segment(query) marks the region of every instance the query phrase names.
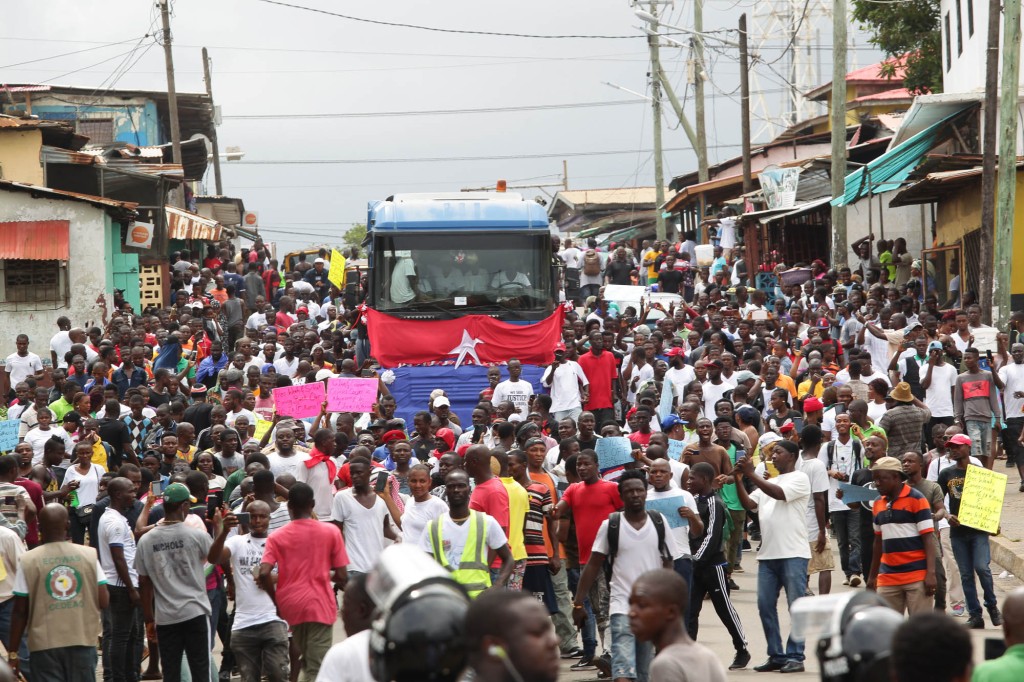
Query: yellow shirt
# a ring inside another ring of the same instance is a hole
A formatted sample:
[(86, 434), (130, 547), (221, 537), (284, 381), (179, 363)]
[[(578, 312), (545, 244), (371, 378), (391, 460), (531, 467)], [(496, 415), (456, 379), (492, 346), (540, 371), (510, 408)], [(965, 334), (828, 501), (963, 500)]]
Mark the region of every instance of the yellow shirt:
[[(811, 380), (805, 380), (799, 384), (798, 391), (798, 397), (801, 399), (807, 398), (810, 392)], [(813, 393), (814, 397), (821, 398), (823, 394), (824, 386), (823, 382), (819, 381)]]
[(92, 463), (100, 466), (105, 470), (107, 469), (108, 461), (107, 453), (101, 441), (97, 440), (93, 445), (93, 450), (91, 458)]
[(524, 529), (525, 517), (529, 507), (529, 495), (524, 487), (510, 477), (500, 479), (507, 491), (509, 499), (509, 546), (513, 559), (517, 561), (525, 560), (527, 556), (524, 539)]

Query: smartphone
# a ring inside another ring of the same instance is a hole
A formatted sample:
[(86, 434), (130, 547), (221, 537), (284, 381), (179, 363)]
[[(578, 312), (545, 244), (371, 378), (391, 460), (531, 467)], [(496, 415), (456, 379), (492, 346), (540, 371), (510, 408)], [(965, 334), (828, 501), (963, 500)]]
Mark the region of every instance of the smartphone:
[(209, 495), (207, 499), (208, 510), (207, 518), (213, 518), (215, 511), (222, 506), (222, 497), (221, 493), (215, 493)]
[(235, 515), (240, 525), (248, 526), (250, 523), (250, 512), (239, 512), (235, 514)]
[(378, 474), (375, 484), (375, 492), (384, 492), (386, 489), (388, 478), (388, 474), (381, 472), (383, 473)]
[(151, 483), (150, 490), (151, 494), (161, 496), (165, 486), (162, 481), (154, 481)]

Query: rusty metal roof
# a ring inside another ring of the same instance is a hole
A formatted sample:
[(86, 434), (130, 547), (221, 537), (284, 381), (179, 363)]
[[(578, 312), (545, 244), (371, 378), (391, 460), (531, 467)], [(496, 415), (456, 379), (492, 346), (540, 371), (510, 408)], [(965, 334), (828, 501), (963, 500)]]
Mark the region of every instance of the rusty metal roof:
[(0, 259), (35, 260), (69, 260), (69, 221), (53, 220), (51, 221), (30, 221), (0, 222)]
[(119, 217), (133, 217), (136, 213), (137, 203), (116, 200), (90, 195), (38, 186), (30, 184), (5, 180), (0, 180), (0, 190), (25, 192), (39, 198), (60, 199), (84, 202), (106, 210)]

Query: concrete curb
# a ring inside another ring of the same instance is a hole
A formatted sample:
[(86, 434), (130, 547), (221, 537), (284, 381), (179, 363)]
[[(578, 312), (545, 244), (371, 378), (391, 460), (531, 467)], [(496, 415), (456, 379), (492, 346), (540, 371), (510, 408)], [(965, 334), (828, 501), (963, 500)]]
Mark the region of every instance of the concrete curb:
[(1017, 577), (1024, 578), (1024, 542), (1015, 542), (1001, 535), (990, 537), (991, 560)]

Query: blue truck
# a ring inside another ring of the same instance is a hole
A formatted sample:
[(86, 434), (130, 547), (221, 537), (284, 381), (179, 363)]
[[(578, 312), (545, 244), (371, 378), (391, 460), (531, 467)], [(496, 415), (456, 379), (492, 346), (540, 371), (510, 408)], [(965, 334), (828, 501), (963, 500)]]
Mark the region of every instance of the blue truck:
[[(549, 317), (557, 304), (560, 273), (552, 253), (552, 234), (544, 207), (513, 192), (465, 192), (437, 194), (400, 194), (368, 204), (366, 241), (369, 266), (368, 307), (404, 320), (449, 320), (470, 315), (484, 315), (513, 324), (530, 324)], [(397, 376), (392, 388), (407, 422), (415, 411), (426, 409), (430, 390), (443, 386), (463, 424), (469, 424), (469, 414), (481, 390), (487, 387), (486, 366), (442, 364), (391, 367)], [(522, 376), (538, 390), (541, 368), (526, 365)]]

